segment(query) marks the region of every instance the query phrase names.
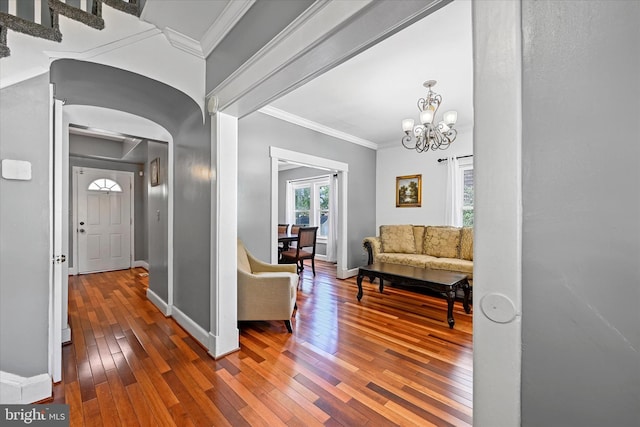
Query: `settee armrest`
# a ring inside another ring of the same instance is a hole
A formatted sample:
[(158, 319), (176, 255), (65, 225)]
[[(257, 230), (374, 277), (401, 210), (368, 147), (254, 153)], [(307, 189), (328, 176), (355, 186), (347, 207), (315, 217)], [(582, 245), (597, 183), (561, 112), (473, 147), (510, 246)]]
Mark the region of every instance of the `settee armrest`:
[(363, 241), (363, 247), (367, 250), (368, 254), (368, 259), (367, 264), (373, 264), (378, 254), (382, 252), (381, 241), (379, 237), (366, 237)]

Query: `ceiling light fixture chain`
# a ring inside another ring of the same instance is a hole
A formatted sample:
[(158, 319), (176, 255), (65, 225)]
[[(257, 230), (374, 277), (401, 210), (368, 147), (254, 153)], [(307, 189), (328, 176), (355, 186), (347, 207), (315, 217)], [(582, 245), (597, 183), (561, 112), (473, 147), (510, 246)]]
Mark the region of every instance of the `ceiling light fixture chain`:
[(436, 124), (433, 123), (436, 114), (442, 102), (442, 96), (434, 92), (432, 88), (437, 82), (434, 80), (428, 80), (422, 85), (428, 89), (427, 97), (418, 99), (417, 105), (420, 112), (420, 124), (415, 126), (414, 119), (404, 119), (402, 122), (402, 127), (405, 134), (401, 140), (404, 147), (408, 149), (414, 149), (418, 152), (422, 152), (430, 150), (447, 149), (457, 136), (457, 132), (454, 128), (457, 118), (457, 111), (449, 111), (444, 113), (443, 120)]

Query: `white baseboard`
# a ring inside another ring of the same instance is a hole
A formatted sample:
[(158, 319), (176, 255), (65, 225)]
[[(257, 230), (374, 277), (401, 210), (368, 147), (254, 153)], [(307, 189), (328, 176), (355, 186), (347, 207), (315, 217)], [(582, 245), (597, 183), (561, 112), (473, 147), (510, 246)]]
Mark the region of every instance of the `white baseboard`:
[(239, 330), (236, 328), (231, 331), (230, 336), (217, 336), (210, 332), (209, 337), (208, 353), (216, 360), (221, 358), (240, 349), (238, 345), (239, 341)]
[(190, 334), (206, 348), (209, 348), (209, 334), (207, 331), (197, 324), (185, 314), (177, 308), (174, 305), (171, 310), (173, 319)]
[(62, 344), (70, 343), (71, 341), (71, 329), (68, 324), (67, 326), (62, 329), (62, 337), (61, 335), (62, 340)]
[(74, 266), (75, 267), (70, 267), (68, 270), (68, 274), (69, 276), (74, 275), (78, 275), (76, 267)]
[(51, 377), (47, 374), (42, 374), (30, 377), (23, 377), (2, 371), (0, 371), (0, 404), (29, 404), (50, 398), (52, 395), (52, 382)]
[(347, 269), (337, 270), (336, 275), (338, 279), (348, 279), (346, 278), (357, 276), (359, 268), (355, 268), (353, 269)]
[(146, 294), (148, 299), (166, 316), (170, 316), (172, 313), (171, 307), (155, 293), (150, 289), (148, 287)]
[(132, 268), (141, 267), (149, 271), (149, 265), (147, 261), (141, 260), (134, 260), (133, 263)]

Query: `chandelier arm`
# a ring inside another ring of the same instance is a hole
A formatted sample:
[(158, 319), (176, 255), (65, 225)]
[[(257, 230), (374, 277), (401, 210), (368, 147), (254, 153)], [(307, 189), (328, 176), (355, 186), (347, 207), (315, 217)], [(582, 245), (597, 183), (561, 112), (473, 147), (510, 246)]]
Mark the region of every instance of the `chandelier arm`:
[(437, 112), (442, 101), (442, 99), (441, 95), (437, 94), (433, 97), (433, 100), (432, 105), (433, 103), (435, 107), (434, 112), (434, 118), (436, 113)]
[(407, 134), (406, 135), (402, 137), (401, 141), (404, 147), (408, 149), (417, 149), (417, 142), (413, 145), (415, 146), (406, 145), (412, 141), (412, 139), (411, 135)]
[(420, 112), (424, 110), (424, 109), (427, 104), (428, 106), (427, 101), (425, 98), (421, 98), (417, 101), (417, 105), (418, 109)]
[(433, 137), (432, 141), (433, 140), (431, 149), (434, 151), (440, 148), (442, 144), (443, 140), (443, 136), (440, 130), (436, 127), (435, 129), (434, 127)]

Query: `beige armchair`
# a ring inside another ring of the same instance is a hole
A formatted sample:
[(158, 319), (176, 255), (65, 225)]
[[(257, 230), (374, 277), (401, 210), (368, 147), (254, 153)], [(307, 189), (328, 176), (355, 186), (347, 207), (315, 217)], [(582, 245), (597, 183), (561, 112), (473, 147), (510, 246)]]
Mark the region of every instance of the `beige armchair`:
[(252, 256), (246, 249), (242, 242), (238, 239), (237, 248), (238, 305), (238, 321), (253, 320), (283, 320), (289, 333), (292, 333), (291, 318), (296, 305), (297, 290), (299, 277), (295, 265), (274, 265), (263, 262)]

